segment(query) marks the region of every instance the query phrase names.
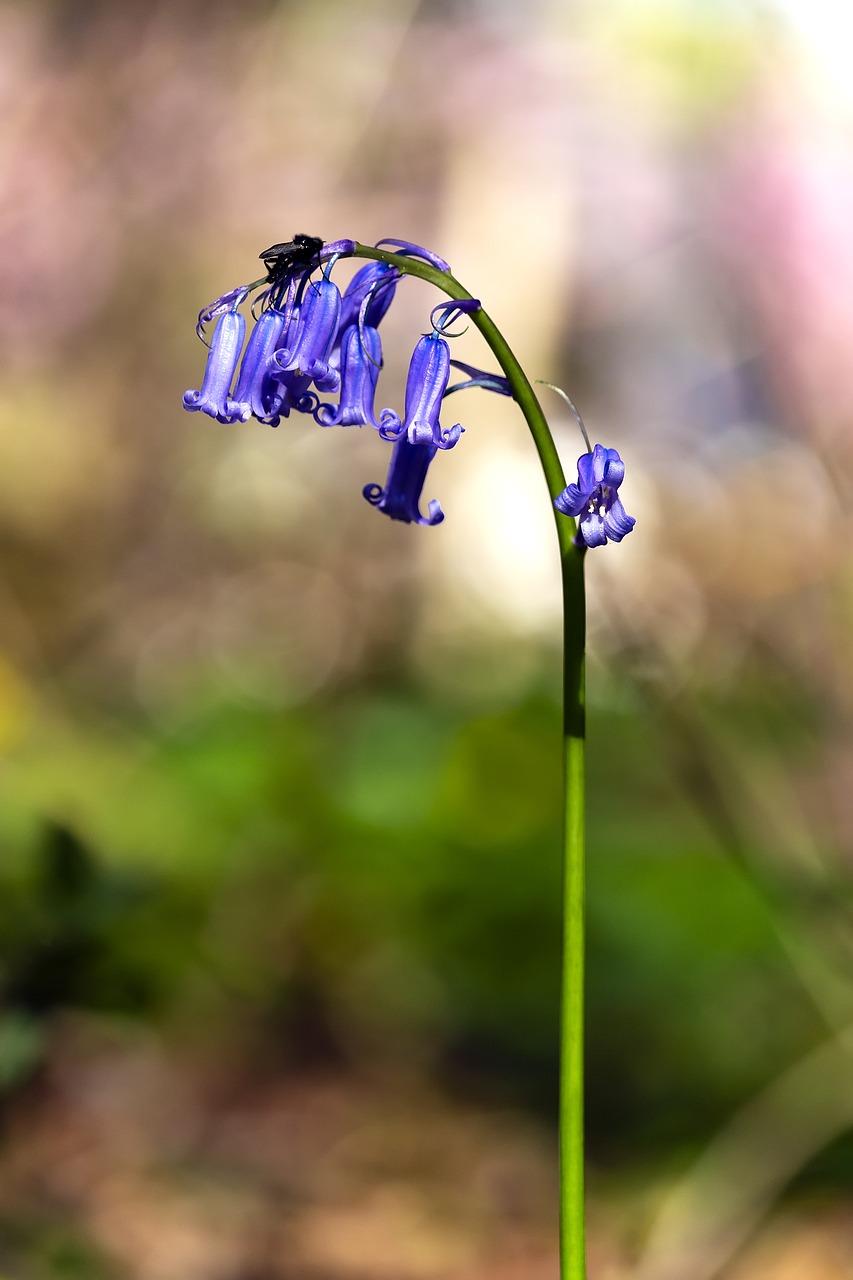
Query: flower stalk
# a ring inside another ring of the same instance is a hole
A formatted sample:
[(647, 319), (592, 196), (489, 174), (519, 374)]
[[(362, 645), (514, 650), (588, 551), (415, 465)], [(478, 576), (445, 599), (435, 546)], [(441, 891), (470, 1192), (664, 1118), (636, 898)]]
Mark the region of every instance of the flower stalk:
[[(448, 394), (475, 386), (514, 398), (525, 416), (550, 496), (560, 556), (564, 623), (563, 694), (564, 776), (562, 983), (560, 1023), (560, 1280), (585, 1280), (584, 1112), (585, 566), (586, 549), (620, 541), (635, 525), (617, 495), (625, 469), (617, 450), (591, 445), (572, 401), (556, 387), (578, 419), (587, 449), (578, 460), (578, 482), (567, 485), (557, 449), (533, 386), (494, 321), (451, 273), (447, 263), (429, 250), (406, 241), (386, 240), (373, 247), (345, 239), (326, 244), (318, 237), (300, 234), (261, 253), (268, 275), (222, 295), (199, 313), (197, 331), (217, 319), (202, 388), (185, 393), (184, 408), (204, 412), (225, 424), (255, 420), (274, 427), (293, 410), (325, 426), (369, 426), (392, 447), (386, 483), (365, 485), (363, 496), (388, 518), (409, 524), (438, 525), (445, 517), (438, 500), (430, 499), (424, 516), (420, 496), (436, 454), (455, 448), (464, 430), (460, 423), (444, 428), (439, 420)], [(431, 310), (431, 331), (418, 341), (409, 366), (403, 417), (388, 407), (377, 416), (373, 405), (383, 354), (378, 328), (404, 275), (422, 278), (449, 298)], [(459, 316), (470, 316), (497, 360), (502, 374), (488, 373), (451, 358), (450, 343)], [(342, 296), (330, 277), (337, 258), (354, 256), (367, 259)], [(246, 323), (237, 308), (260, 287), (251, 309), (256, 324), (240, 361)], [(468, 376), (465, 382), (448, 385), (452, 366)], [(320, 403), (318, 393), (339, 392), (337, 404)], [(322, 279), (311, 281), (321, 267)]]
[[(553, 505), (567, 487), (563, 468), (546, 419), (532, 385), (496, 324), (480, 307), (468, 313), (497, 360), (528, 425), (552, 501), (560, 555), (563, 605), (563, 699), (564, 777), (562, 980), (561, 984), (559, 1140), (560, 1156), (560, 1280), (586, 1280), (585, 1246), (584, 1109), (585, 832), (585, 642), (586, 620), (584, 574), (585, 547), (576, 544), (577, 523)], [(473, 297), (452, 275), (425, 262), (356, 243), (354, 255), (384, 262), (402, 272), (426, 280), (457, 301), (473, 301)]]

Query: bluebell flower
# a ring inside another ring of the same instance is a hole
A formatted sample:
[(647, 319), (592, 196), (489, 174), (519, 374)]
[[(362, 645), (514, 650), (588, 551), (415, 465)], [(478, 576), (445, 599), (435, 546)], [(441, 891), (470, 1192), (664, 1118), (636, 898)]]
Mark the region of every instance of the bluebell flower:
[(343, 294), (338, 332), (341, 340), (345, 331), (358, 322), (363, 305), (367, 303), (360, 322), (375, 329), (386, 313), (394, 297), (399, 274), (394, 266), (378, 261), (370, 261), (355, 274)]
[(314, 414), (319, 407), (319, 397), (310, 390), (311, 378), (294, 372), (278, 374), (275, 380), (275, 392), (271, 395), (270, 408), (276, 420), (270, 425), (278, 425), (281, 417), (287, 418), (293, 410), (305, 414)]
[(374, 405), (376, 386), (382, 363), (382, 350), (380, 336), (375, 328), (354, 323), (345, 332), (342, 343), (340, 372), (341, 376), (339, 405), (321, 404), (314, 415), (321, 426), (367, 425), (377, 427)]
[(183, 396), (183, 407), (190, 411), (202, 411), (222, 423), (235, 421), (240, 415), (229, 393), (245, 335), (245, 319), (238, 311), (227, 311), (217, 322), (209, 352), (202, 386), (200, 390), (187, 390)]
[[(356, 273), (344, 292), (339, 327), (340, 335), (358, 320), (362, 306), (366, 300), (367, 306), (361, 318), (361, 322), (376, 329), (392, 303), (400, 275), (397, 269), (390, 264), (377, 260), (371, 260)], [(377, 247), (388, 245), (403, 256), (419, 258), (444, 271), (449, 271), (449, 266), (442, 258), (423, 247), (404, 240), (386, 239), (378, 242)], [(330, 246), (323, 250), (325, 255)]]
[(253, 328), (246, 346), (233, 396), (236, 409), (241, 422), (253, 416), (262, 422), (277, 426), (279, 419), (276, 401), (281, 399), (281, 388), (279, 383), (273, 379), (268, 366), (269, 360), (281, 342), (286, 323), (286, 313), (271, 305), (260, 317)]
[(406, 389), (404, 422), (392, 409), (385, 409), (380, 416), (379, 434), (386, 440), (397, 441), (404, 437), (413, 445), (431, 445), (440, 449), (449, 449), (456, 444), (464, 429), (458, 423), (444, 432), (440, 426), (439, 416), (443, 397), (447, 389), (450, 372), (450, 351), (448, 343), (436, 331), (419, 339), (410, 362)]
[(269, 368), (274, 377), (281, 373), (296, 373), (313, 381), (318, 390), (326, 392), (335, 391), (339, 385), (341, 375), (328, 362), (336, 340), (341, 308), (341, 295), (336, 285), (325, 278), (316, 283), (308, 282), (299, 312), (299, 323), (292, 340), (288, 329), (288, 345), (275, 351), (270, 359)]
[[(270, 408), (277, 418), (290, 416), (292, 410), (304, 413), (313, 413), (319, 405), (319, 397), (310, 391), (311, 377), (294, 370), (282, 371), (277, 362), (278, 352), (274, 352), (268, 361), (267, 367), (275, 389), (270, 398)], [(295, 308), (287, 329), (283, 346), (292, 345), (298, 332), (299, 320), (299, 308)]]
[(627, 514), (617, 492), (624, 477), (624, 465), (618, 452), (596, 443), (592, 453), (585, 453), (578, 459), (578, 483), (569, 485), (553, 502), (561, 513), (579, 518), (579, 528), (576, 543), (592, 547), (605, 545), (607, 539), (619, 543), (635, 526), (635, 519)]
[(423, 525), (437, 525), (443, 521), (444, 514), (437, 500), (430, 500), (428, 507), (428, 516), (422, 515), (419, 508), (420, 499), (429, 466), (437, 451), (437, 446), (431, 443), (410, 443), (406, 435), (401, 435), (393, 447), (388, 474), (384, 488), (376, 483), (365, 486), (363, 494), (367, 501), (395, 520)]

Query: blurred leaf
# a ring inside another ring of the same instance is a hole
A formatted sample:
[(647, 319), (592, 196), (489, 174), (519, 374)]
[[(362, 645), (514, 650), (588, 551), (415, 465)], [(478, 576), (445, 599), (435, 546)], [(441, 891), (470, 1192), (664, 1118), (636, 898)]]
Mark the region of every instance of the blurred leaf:
[(43, 1028), (38, 1021), (22, 1013), (10, 1011), (0, 1014), (0, 1090), (14, 1088), (25, 1080), (40, 1060), (45, 1041)]

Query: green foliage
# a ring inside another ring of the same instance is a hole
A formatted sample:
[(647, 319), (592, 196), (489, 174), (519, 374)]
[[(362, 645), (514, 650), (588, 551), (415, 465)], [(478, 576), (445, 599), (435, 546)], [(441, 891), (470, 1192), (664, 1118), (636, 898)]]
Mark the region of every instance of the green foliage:
[[(211, 702), (173, 731), (151, 729), (146, 751), (139, 748), (142, 727), (43, 727), (7, 766), (7, 795), (0, 833), (10, 851), (0, 872), (0, 950), (5, 1011), (0, 1026), (0, 1084), (14, 1088), (36, 1065), (54, 1012), (71, 1007), (154, 1020), (181, 1036), (286, 1062), (329, 1053), (354, 1063), (419, 1063), (453, 1087), (488, 1091), (549, 1108), (555, 1096), (559, 933), (559, 728), (556, 704), (544, 697), (474, 719), (403, 689), (374, 698), (357, 692), (333, 705), (283, 712)], [(816, 1022), (786, 968), (766, 905), (713, 844), (684, 802), (640, 716), (598, 711), (591, 746), (589, 892), (590, 944), (589, 1098), (592, 1148), (605, 1152), (632, 1129), (635, 1141), (656, 1147), (694, 1140), (814, 1039)], [(108, 762), (113, 785), (98, 785), (98, 761)]]

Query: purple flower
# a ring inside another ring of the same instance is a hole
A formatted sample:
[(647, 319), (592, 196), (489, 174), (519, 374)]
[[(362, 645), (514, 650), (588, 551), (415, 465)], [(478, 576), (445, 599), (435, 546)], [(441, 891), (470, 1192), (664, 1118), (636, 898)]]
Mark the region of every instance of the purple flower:
[(251, 285), (242, 285), (236, 287), (218, 298), (200, 311), (197, 320), (196, 331), (199, 337), (203, 339), (204, 326), (217, 316), (226, 311), (235, 309), (240, 306), (250, 291)]
[(352, 325), (358, 322), (362, 304), (367, 303), (361, 322), (375, 329), (386, 313), (394, 297), (399, 274), (396, 268), (380, 261), (371, 261), (357, 272), (344, 292), (338, 331), (340, 336)]
[(340, 381), (340, 374), (328, 363), (337, 333), (341, 307), (341, 295), (336, 285), (325, 278), (316, 283), (308, 282), (300, 309), (298, 327), (292, 339), (290, 328), (287, 335), (288, 345), (276, 350), (269, 361), (270, 372), (276, 377), (278, 373), (296, 373), (312, 380), (321, 392), (336, 391)]
[(320, 252), (320, 258), (321, 262), (326, 262), (335, 257), (343, 255), (350, 255), (354, 253), (356, 248), (356, 241), (349, 239), (341, 239), (337, 241), (325, 243)]
[(385, 487), (375, 484), (366, 485), (362, 493), (367, 500), (394, 520), (425, 525), (435, 525), (444, 520), (444, 514), (437, 500), (430, 501), (428, 506), (429, 516), (423, 516), (419, 509), (419, 503), (428, 468), (436, 453), (438, 447), (430, 442), (413, 444), (402, 434), (394, 445)]
[(619, 543), (634, 527), (635, 519), (627, 514), (616, 492), (624, 477), (624, 465), (617, 451), (596, 444), (592, 453), (585, 453), (578, 459), (578, 483), (569, 485), (553, 502), (560, 512), (569, 516), (580, 517), (577, 544), (592, 547), (605, 545), (607, 539)]
[(187, 390), (183, 396), (183, 406), (189, 411), (201, 411), (221, 422), (232, 422), (242, 415), (230, 396), (229, 392), (245, 334), (245, 318), (237, 311), (227, 311), (218, 321), (212, 340), (201, 390)]
[(286, 314), (275, 307), (271, 307), (260, 316), (256, 323), (247, 343), (233, 396), (235, 408), (241, 420), (245, 421), (252, 416), (269, 425), (277, 426), (279, 421), (276, 399), (281, 400), (281, 385), (273, 379), (268, 367), (269, 359), (278, 346), (286, 324)]
[(404, 422), (390, 409), (383, 410), (380, 417), (379, 434), (386, 440), (397, 441), (404, 437), (413, 445), (431, 445), (440, 449), (448, 449), (456, 444), (464, 429), (458, 424), (443, 432), (438, 421), (442, 400), (446, 391), (450, 372), (450, 351), (448, 343), (435, 331), (429, 335), (422, 337), (417, 344), (411, 360), (407, 380)]
[(360, 328), (355, 322), (344, 333), (341, 357), (341, 388), (338, 406), (322, 404), (314, 415), (321, 426), (343, 425), (366, 425), (377, 427), (374, 404), (376, 386), (382, 362), (382, 350), (380, 336), (375, 328), (365, 325)]
[(384, 238), (376, 243), (377, 248), (387, 244), (404, 256), (410, 256), (420, 258), (435, 267), (440, 271), (449, 272), (450, 268), (448, 263), (438, 255), (427, 249), (408, 241), (392, 238)]
[(505, 396), (512, 397), (513, 393), (510, 382), (505, 376), (482, 370), (476, 367), (456, 359), (451, 359), (450, 363), (452, 367), (468, 375), (467, 380), (448, 387), (445, 396), (464, 389), (479, 388), (492, 391)]

